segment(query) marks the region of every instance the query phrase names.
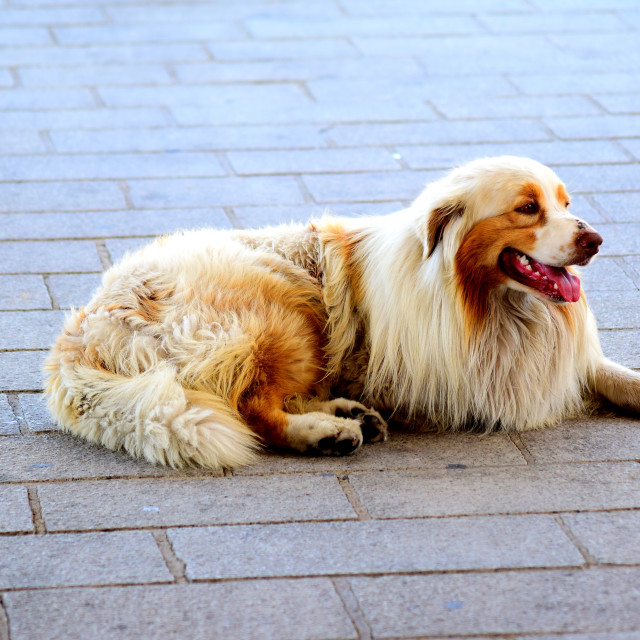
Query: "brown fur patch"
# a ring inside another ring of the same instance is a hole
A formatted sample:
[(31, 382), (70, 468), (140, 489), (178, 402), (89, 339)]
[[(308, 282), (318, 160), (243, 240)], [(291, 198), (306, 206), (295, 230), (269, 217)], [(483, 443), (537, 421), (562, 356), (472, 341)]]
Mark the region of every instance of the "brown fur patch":
[(435, 209), (431, 212), (428, 223), (428, 250), (427, 257), (430, 257), (438, 244), (441, 240), (446, 226), (457, 217), (461, 217), (464, 213), (464, 205), (460, 202), (455, 202)]
[(564, 207), (570, 205), (570, 198), (563, 184), (561, 182), (557, 188), (556, 192), (556, 196), (560, 204)]

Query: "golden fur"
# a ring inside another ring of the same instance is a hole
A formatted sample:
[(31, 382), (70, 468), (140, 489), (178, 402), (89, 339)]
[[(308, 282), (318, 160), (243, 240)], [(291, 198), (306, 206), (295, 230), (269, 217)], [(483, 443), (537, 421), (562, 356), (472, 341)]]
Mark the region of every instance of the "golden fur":
[[(526, 158), (503, 157), (472, 162), (427, 187), (410, 208), (388, 216), (345, 219), (325, 218), (311, 224), (250, 231), (200, 230), (164, 237), (120, 262), (105, 274), (102, 286), (83, 310), (73, 312), (46, 363), (48, 404), (53, 415), (65, 429), (113, 449), (120, 448), (155, 463), (230, 468), (249, 463), (260, 443), (311, 453), (343, 454), (386, 437), (386, 423), (371, 407), (422, 420), (443, 429), (475, 428), (521, 430), (552, 424), (583, 410), (585, 402), (598, 393), (626, 409), (640, 411), (640, 376), (603, 358), (594, 320), (582, 291), (575, 302), (562, 302), (544, 274), (559, 279), (563, 295), (572, 297), (568, 265), (587, 263), (601, 240), (592, 229), (569, 213), (566, 189), (551, 170)], [(530, 288), (527, 256), (547, 283)], [(517, 255), (522, 276), (504, 266), (504, 251)]]

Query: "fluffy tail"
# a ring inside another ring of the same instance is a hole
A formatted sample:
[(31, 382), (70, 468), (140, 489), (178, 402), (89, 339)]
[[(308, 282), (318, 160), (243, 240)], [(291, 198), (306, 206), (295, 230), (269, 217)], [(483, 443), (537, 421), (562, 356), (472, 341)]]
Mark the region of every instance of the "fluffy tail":
[(124, 449), (135, 457), (142, 457), (153, 463), (159, 463), (178, 468), (190, 465), (197, 465), (213, 469), (234, 468), (252, 462), (258, 445), (256, 436), (243, 422), (238, 414), (222, 399), (212, 394), (183, 388), (178, 382), (175, 369), (168, 363), (161, 363), (140, 374), (128, 377), (66, 361), (55, 346), (45, 364), (48, 377), (46, 391), (50, 411), (64, 429), (112, 449)]

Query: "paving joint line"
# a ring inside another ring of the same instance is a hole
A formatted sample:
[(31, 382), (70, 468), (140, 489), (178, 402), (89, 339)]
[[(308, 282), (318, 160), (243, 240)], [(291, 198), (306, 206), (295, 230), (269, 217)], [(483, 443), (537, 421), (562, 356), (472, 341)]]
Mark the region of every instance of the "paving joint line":
[(6, 392), (7, 403), (8, 403), (18, 424), (18, 428), (21, 436), (26, 435), (30, 433), (18, 395), (16, 392)]
[(95, 243), (96, 250), (99, 260), (104, 271), (106, 271), (113, 266), (113, 263), (109, 252), (106, 246), (106, 242), (103, 240), (96, 240)]
[(243, 229), (244, 227), (235, 212), (233, 206), (225, 206), (221, 207), (231, 224), (234, 229), (239, 230)]
[(42, 508), (38, 493), (37, 487), (30, 484), (26, 485), (28, 497), (28, 501), (32, 514), (32, 518), (34, 526), (35, 535), (43, 535), (47, 533), (46, 526), (42, 512)]
[(585, 544), (582, 543), (562, 517), (561, 514), (555, 514), (554, 519), (567, 537), (583, 557), (585, 562), (585, 568), (587, 568), (598, 565), (598, 561), (589, 551)]
[(332, 578), (330, 579), (337, 594), (341, 601), (346, 612), (355, 628), (359, 640), (371, 640), (373, 637), (372, 631), (361, 608), (358, 600), (351, 587), (349, 580), (346, 578)]
[(536, 464), (536, 459), (522, 440), (519, 433), (507, 433), (508, 437), (521, 454), (524, 459), (528, 465)]
[(61, 309), (59, 301), (56, 296), (51, 285), (50, 280), (50, 276), (47, 274), (42, 274), (42, 277), (46, 291), (50, 301), (52, 310), (59, 310)]
[(336, 476), (339, 484), (345, 496), (358, 518), (358, 520), (364, 521), (373, 519), (368, 510), (362, 501), (356, 490), (350, 482), (348, 474)]
[(11, 640), (10, 627), (10, 623), (8, 611), (2, 593), (0, 593), (0, 640)]
[(151, 532), (165, 563), (175, 582), (180, 584), (189, 582), (186, 573), (186, 564), (178, 557), (168, 536), (167, 529), (163, 529), (155, 530)]

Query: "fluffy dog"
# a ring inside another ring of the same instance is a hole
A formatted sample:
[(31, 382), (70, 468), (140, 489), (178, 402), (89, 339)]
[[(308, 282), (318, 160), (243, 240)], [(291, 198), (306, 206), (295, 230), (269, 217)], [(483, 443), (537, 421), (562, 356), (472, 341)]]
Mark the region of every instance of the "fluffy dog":
[(420, 419), (441, 429), (523, 430), (549, 425), (581, 412), (589, 399), (599, 395), (626, 409), (640, 411), (640, 375), (603, 358), (594, 319), (572, 265), (587, 265), (603, 241), (591, 227), (570, 213), (566, 188), (549, 168), (526, 158), (502, 157), (475, 161), (430, 184), (410, 208), (387, 216), (344, 219), (326, 217), (312, 224), (248, 231), (199, 230), (165, 237), (120, 262), (104, 275), (103, 283), (85, 309), (73, 312), (46, 362), (48, 406), (62, 427), (91, 441), (177, 468), (190, 463), (212, 468), (233, 468), (250, 462), (260, 443), (305, 453), (350, 454), (364, 442), (386, 439), (386, 423), (370, 406)]

